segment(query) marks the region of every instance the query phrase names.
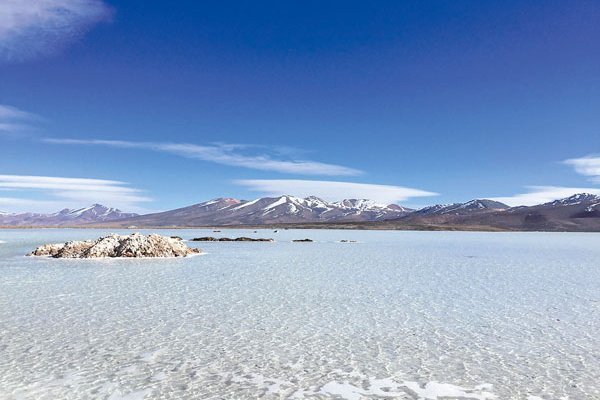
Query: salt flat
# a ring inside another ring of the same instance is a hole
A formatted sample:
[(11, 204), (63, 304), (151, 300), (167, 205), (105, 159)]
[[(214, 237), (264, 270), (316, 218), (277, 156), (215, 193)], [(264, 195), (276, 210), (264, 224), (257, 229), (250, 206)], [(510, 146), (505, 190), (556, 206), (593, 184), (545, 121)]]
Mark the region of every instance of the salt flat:
[[(0, 399), (46, 399), (257, 398), (360, 398), (437, 399), (446, 398), (479, 399), (600, 399), (600, 234), (573, 233), (493, 233), (360, 231), (234, 230), (176, 230), (157, 233), (184, 237), (225, 236), (274, 237), (275, 243), (217, 242), (187, 243), (207, 251), (203, 257), (161, 260), (63, 260), (23, 257), (39, 244), (100, 237), (110, 232), (90, 229), (0, 230)], [(291, 243), (302, 238), (313, 238), (315, 243)], [(358, 243), (339, 243), (344, 238)]]

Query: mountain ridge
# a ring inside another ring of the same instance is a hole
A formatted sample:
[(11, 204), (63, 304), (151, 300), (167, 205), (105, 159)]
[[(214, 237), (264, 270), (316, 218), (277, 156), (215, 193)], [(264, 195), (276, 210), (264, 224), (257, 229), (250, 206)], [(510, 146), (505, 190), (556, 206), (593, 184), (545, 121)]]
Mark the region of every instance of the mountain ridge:
[(66, 208), (53, 213), (4, 213), (0, 212), (0, 226), (61, 226), (80, 225), (97, 222), (105, 222), (137, 216), (139, 214), (124, 212), (118, 209), (95, 203), (88, 207), (76, 209), (70, 209)]
[(398, 218), (413, 210), (396, 205), (386, 205), (363, 199), (347, 199), (336, 202), (329, 202), (314, 196), (304, 198), (287, 195), (276, 197), (265, 197), (252, 200), (241, 200), (229, 198), (218, 198), (189, 206), (167, 211), (139, 216), (124, 221), (136, 225), (169, 226), (213, 226), (243, 225), (279, 223), (328, 222), (373, 221)]
[(474, 227), (486, 227), (501, 230), (544, 231), (600, 231), (600, 196), (587, 193), (579, 193), (568, 197), (536, 205), (526, 206), (509, 207), (497, 202), (487, 203), (487, 207), (478, 209), (467, 213), (462, 212), (430, 215), (420, 215), (418, 211), (403, 218), (401, 222), (425, 226), (431, 226), (442, 227), (446, 226), (459, 227), (463, 226)]
[(304, 198), (288, 195), (258, 198), (253, 200), (241, 200), (228, 197), (218, 198), (172, 210), (142, 215), (122, 211), (97, 204), (76, 210), (66, 209), (51, 214), (31, 213), (12, 214), (0, 213), (0, 226), (63, 226), (135, 228), (145, 227), (266, 226), (363, 228), (368, 229), (483, 230), (600, 231), (600, 196), (587, 193), (578, 193), (571, 196), (536, 205), (512, 207), (491, 199), (475, 199), (462, 203), (434, 205), (415, 210), (396, 204), (387, 205), (364, 199), (347, 199), (329, 202), (315, 196), (309, 196)]

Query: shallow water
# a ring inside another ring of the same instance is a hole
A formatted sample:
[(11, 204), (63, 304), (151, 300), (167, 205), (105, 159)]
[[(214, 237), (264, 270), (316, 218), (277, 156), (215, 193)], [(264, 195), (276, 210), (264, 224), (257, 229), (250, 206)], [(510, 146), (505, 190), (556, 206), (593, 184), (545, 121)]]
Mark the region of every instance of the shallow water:
[[(567, 233), (497, 233), (324, 231), (235, 231), (179, 230), (159, 232), (190, 238), (201, 235), (275, 237), (276, 243), (189, 243), (204, 249), (207, 255), (183, 259), (153, 260), (62, 260), (22, 257), (41, 243), (98, 237), (108, 231), (62, 230), (0, 230), (0, 273), (0, 399), (174, 399), (191, 398), (228, 399), (251, 398), (367, 398), (430, 399), (453, 398), (476, 399), (600, 399), (600, 235)], [(316, 243), (290, 243), (305, 237), (314, 238)], [(358, 243), (338, 243), (342, 239), (358, 240)]]

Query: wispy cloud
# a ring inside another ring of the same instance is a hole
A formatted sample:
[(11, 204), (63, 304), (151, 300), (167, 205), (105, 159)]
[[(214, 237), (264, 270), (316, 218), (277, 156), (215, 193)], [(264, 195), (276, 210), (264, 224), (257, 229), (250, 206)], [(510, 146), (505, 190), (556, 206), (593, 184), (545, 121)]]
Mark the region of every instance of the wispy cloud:
[(388, 204), (405, 201), (411, 198), (437, 195), (437, 193), (411, 188), (399, 186), (344, 182), (328, 181), (298, 180), (238, 180), (233, 182), (246, 187), (250, 190), (259, 192), (264, 195), (273, 196), (288, 194), (304, 197), (314, 195), (329, 201), (335, 201), (349, 198), (370, 199), (381, 203)]
[(110, 18), (112, 11), (102, 0), (2, 0), (0, 7), (0, 62), (20, 61), (41, 55), (51, 53), (76, 39), (84, 33), (93, 25), (99, 22)]
[(490, 199), (498, 201), (511, 206), (530, 206), (549, 202), (579, 193), (588, 193), (600, 195), (600, 188), (594, 188), (562, 187), (554, 186), (531, 186), (526, 188), (528, 191), (524, 193), (506, 197), (495, 197)]
[(34, 114), (24, 111), (12, 106), (4, 105), (0, 104), (0, 134), (11, 134), (13, 135), (25, 133), (31, 131), (33, 128), (32, 124), (39, 120), (40, 118)]
[(37, 118), (34, 114), (21, 110), (15, 107), (0, 104), (0, 119), (28, 119)]
[(207, 161), (225, 165), (275, 172), (308, 175), (343, 176), (352, 176), (362, 174), (360, 170), (338, 165), (306, 160), (292, 160), (278, 159), (266, 154), (244, 154), (242, 150), (251, 150), (253, 146), (243, 145), (235, 145), (220, 143), (209, 145), (201, 145), (181, 143), (162, 143), (104, 140), (88, 140), (53, 138), (47, 138), (44, 142), (59, 144), (106, 146), (129, 149), (144, 149), (168, 153), (184, 157)]
[(140, 203), (151, 201), (149, 197), (145, 196), (141, 190), (129, 187), (127, 183), (121, 181), (84, 178), (15, 175), (0, 175), (0, 190), (15, 196), (5, 197), (0, 197), (0, 210), (16, 212), (27, 211), (41, 212), (56, 211), (63, 208), (74, 208), (88, 205), (94, 203), (101, 203), (108, 206), (117, 207), (127, 211), (141, 211)]
[(589, 177), (592, 182), (596, 183), (600, 183), (600, 156), (594, 155), (589, 155), (584, 157), (569, 159), (565, 160), (564, 163), (573, 167), (577, 173)]

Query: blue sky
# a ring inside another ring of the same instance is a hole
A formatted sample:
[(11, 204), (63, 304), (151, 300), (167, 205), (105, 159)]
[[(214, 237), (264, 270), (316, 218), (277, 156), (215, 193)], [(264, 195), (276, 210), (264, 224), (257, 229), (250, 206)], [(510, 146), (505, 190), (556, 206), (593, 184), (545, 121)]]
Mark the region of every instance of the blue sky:
[(132, 211), (161, 210), (188, 205), (216, 197), (252, 198), (273, 194), (317, 195), (330, 199), (361, 197), (413, 206), (464, 201), (474, 198), (498, 198), (510, 204), (532, 204), (582, 191), (600, 193), (600, 21), (600, 4), (596, 1), (523, 1), (239, 2), (76, 0), (3, 0), (0, 11), (0, 211), (46, 211), (98, 202)]

